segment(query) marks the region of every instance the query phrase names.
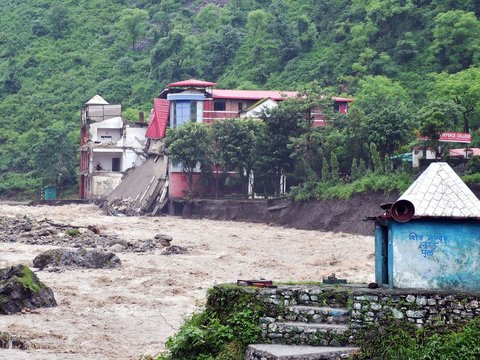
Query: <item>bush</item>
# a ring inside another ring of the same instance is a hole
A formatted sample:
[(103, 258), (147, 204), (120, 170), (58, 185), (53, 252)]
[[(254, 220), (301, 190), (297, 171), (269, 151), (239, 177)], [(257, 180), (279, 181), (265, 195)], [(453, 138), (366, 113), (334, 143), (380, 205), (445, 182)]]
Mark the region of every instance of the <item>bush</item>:
[(260, 341), (259, 318), (264, 311), (254, 298), (254, 294), (247, 294), (230, 286), (218, 286), (210, 290), (206, 308), (192, 315), (184, 324), (176, 335), (168, 339), (166, 345), (169, 353), (159, 356), (157, 360), (167, 360), (180, 359), (184, 360), (205, 359), (230, 360), (241, 359), (248, 344)]

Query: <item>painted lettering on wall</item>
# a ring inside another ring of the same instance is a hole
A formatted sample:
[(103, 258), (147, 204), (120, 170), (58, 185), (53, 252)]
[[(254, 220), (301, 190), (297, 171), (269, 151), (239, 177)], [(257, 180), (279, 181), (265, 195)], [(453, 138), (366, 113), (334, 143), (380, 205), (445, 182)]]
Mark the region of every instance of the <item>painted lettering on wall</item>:
[(439, 233), (432, 233), (425, 236), (422, 234), (418, 234), (415, 232), (411, 232), (409, 235), (409, 240), (414, 241), (419, 241), (419, 249), (424, 258), (426, 258), (433, 255), (435, 251), (440, 244), (446, 244), (448, 240), (447, 236)]

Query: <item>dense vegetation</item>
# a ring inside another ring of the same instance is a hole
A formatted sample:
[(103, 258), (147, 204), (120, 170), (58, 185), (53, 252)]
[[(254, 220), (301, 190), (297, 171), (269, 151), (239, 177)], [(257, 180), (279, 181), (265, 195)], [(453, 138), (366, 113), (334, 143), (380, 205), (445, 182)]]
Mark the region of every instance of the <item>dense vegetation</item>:
[(320, 2), (313, 0), (232, 0), (228, 1), (188, 0), (88, 0), (32, 0), (18, 1), (0, 0), (0, 166), (0, 195), (20, 191), (36, 192), (41, 185), (55, 181), (65, 187), (73, 187), (76, 183), (79, 111), (83, 103), (97, 93), (112, 103), (122, 103), (127, 118), (135, 119), (139, 111), (149, 111), (154, 96), (169, 82), (194, 77), (218, 82), (220, 87), (298, 90), (320, 86), (330, 93), (355, 97), (356, 104), (347, 120), (351, 123), (348, 138), (342, 128), (333, 144), (340, 169), (351, 169), (353, 159), (368, 161), (369, 144), (374, 143), (382, 157), (409, 149), (417, 129), (434, 137), (438, 130), (473, 130), (474, 146), (478, 144), (480, 85), (480, 6), (478, 1), (422, 0), (333, 0)]

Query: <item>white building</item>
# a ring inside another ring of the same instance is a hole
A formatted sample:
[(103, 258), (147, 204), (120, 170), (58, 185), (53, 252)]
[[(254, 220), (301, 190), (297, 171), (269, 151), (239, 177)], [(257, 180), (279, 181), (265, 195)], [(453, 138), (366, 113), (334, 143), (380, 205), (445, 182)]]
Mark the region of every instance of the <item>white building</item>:
[(122, 177), (128, 169), (138, 166), (145, 161), (144, 149), (146, 140), (145, 135), (147, 124), (142, 122), (134, 123), (128, 122), (121, 117), (121, 105), (110, 104), (97, 94), (83, 106), (81, 113), (81, 137), (80, 141), (81, 147), (80, 176), (80, 197), (91, 199), (106, 197), (121, 181)]

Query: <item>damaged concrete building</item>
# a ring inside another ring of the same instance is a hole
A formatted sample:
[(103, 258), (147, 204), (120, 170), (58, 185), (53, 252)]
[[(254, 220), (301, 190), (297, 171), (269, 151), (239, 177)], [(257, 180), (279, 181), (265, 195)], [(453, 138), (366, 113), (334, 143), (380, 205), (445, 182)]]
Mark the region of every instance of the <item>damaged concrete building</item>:
[(143, 163), (146, 158), (144, 150), (146, 140), (145, 135), (147, 125), (141, 121), (136, 123), (124, 120), (121, 115), (122, 110), (120, 104), (110, 104), (100, 96), (98, 94), (85, 103), (81, 111), (80, 152), (80, 199), (94, 199), (106, 197), (121, 181), (123, 176), (127, 170)]

